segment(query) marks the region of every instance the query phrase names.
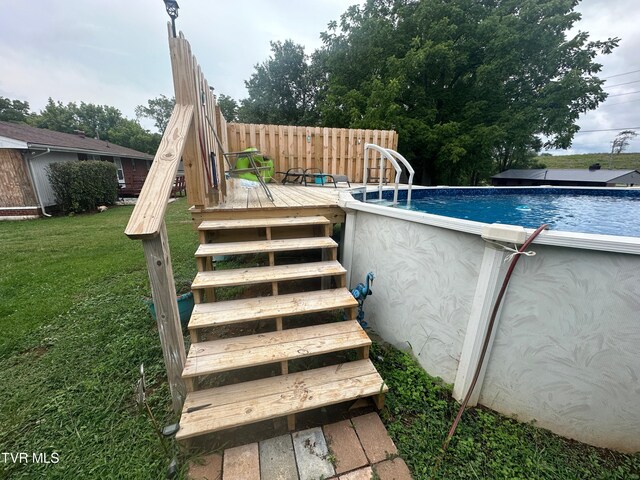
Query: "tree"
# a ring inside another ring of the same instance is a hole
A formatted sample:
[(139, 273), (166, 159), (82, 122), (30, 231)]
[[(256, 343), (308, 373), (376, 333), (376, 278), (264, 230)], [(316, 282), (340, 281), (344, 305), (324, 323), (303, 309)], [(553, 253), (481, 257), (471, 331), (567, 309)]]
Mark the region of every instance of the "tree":
[(105, 105), (98, 105), (82, 102), (78, 105), (72, 101), (65, 105), (61, 102), (49, 98), (46, 107), (37, 114), (33, 114), (28, 117), (28, 122), (34, 126), (67, 133), (73, 133), (80, 130), (90, 137), (97, 138), (150, 154), (155, 154), (161, 138), (159, 134), (153, 134), (144, 128), (136, 121), (125, 118), (117, 108)]
[(134, 109), (138, 120), (142, 117), (152, 119), (158, 131), (162, 134), (166, 128), (173, 110), (175, 103), (175, 97), (169, 98), (161, 94), (160, 96), (147, 101), (147, 106), (139, 105)]
[(123, 146), (154, 155), (156, 152), (161, 140), (161, 135), (158, 133), (152, 133), (141, 126), (137, 121), (129, 119), (122, 119), (119, 123), (108, 131), (108, 140), (115, 144)]
[(221, 112), (223, 116), (227, 122), (234, 122), (237, 120), (238, 110), (239, 106), (235, 99), (231, 97), (221, 93), (217, 100), (217, 102), (220, 107)]
[(12, 100), (8, 98), (0, 96), (0, 121), (21, 122), (26, 122), (30, 114), (29, 103), (18, 100)]
[(249, 80), (245, 82), (249, 97), (241, 101), (241, 105), (238, 110), (238, 119), (243, 122), (250, 123), (287, 124), (294, 125), (314, 124), (317, 120), (317, 116), (314, 106), (315, 83), (308, 62), (308, 58), (304, 51), (304, 47), (289, 40), (283, 42), (271, 42), (272, 56), (266, 61), (255, 66), (255, 71)]
[(337, 127), (394, 128), (399, 132), (400, 149), (415, 166), (422, 183), (474, 184), (497, 170), (527, 165), (541, 148), (568, 148), (578, 128), (576, 122), (580, 114), (597, 107), (608, 96), (602, 89), (603, 82), (596, 75), (602, 67), (593, 60), (598, 53), (609, 54), (619, 40), (589, 41), (587, 33), (581, 32), (570, 38), (565, 35), (580, 17), (574, 0), (449, 0), (368, 0), (364, 6), (352, 6), (322, 34), (323, 46), (312, 58), (325, 73), (319, 86), (317, 99), (323, 124)]
[(632, 139), (638, 136), (637, 132), (633, 130), (624, 130), (617, 134), (612, 143), (611, 156), (619, 154), (623, 152), (629, 145)]

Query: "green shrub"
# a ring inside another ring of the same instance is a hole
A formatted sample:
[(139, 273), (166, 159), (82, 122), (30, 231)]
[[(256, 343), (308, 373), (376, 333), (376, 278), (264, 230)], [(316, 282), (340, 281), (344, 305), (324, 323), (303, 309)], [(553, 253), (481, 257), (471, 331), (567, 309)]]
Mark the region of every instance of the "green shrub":
[(76, 213), (95, 210), (100, 205), (113, 205), (117, 199), (117, 191), (118, 183), (116, 166), (110, 162), (102, 161), (80, 161), (76, 162), (54, 163), (48, 167), (48, 176), (55, 194), (57, 203), (64, 213), (71, 212)]

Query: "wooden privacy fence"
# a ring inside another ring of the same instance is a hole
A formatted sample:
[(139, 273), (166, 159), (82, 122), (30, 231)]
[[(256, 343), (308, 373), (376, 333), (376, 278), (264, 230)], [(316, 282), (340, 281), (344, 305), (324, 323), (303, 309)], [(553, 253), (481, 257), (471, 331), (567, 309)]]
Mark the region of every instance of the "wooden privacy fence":
[[(341, 129), (335, 128), (229, 123), (226, 128), (229, 148), (233, 151), (240, 151), (250, 147), (255, 147), (262, 153), (273, 159), (276, 171), (285, 171), (290, 168), (317, 168), (326, 173), (347, 175), (351, 182), (363, 182), (363, 168), (364, 145), (370, 143), (397, 150), (398, 135), (394, 130)], [(377, 152), (371, 152), (375, 154), (370, 156), (370, 166), (377, 169)], [(388, 171), (386, 180), (391, 180), (393, 172)]]
[(197, 207), (206, 207), (215, 205), (222, 201), (226, 193), (224, 174), (225, 167), (222, 153), (229, 151), (227, 140), (227, 123), (222, 114), (216, 99), (188, 43), (181, 31), (178, 37), (169, 39), (176, 103), (193, 106), (193, 131), (185, 146), (184, 161), (186, 188), (189, 203)]

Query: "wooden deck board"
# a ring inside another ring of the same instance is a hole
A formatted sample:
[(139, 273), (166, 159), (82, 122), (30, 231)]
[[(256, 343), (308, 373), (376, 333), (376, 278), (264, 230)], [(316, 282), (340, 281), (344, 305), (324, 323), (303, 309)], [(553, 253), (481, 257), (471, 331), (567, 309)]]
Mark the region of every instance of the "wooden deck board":
[(273, 240), (247, 241), (243, 242), (230, 242), (214, 244), (201, 244), (197, 250), (195, 256), (198, 257), (203, 257), (219, 255), (237, 255), (266, 252), (277, 252), (303, 250), (320, 249), (337, 248), (338, 244), (332, 239), (328, 237), (311, 237), (308, 238)]
[(195, 392), (189, 393), (186, 398), (176, 439), (180, 440), (211, 432), (270, 419), (359, 398), (385, 393), (388, 389), (370, 361), (366, 359), (333, 366)]
[(280, 295), (276, 297), (262, 297), (247, 299), (233, 300), (222, 302), (197, 304), (194, 308), (189, 325), (189, 329), (222, 325), (281, 317), (357, 307), (357, 302), (346, 288), (334, 289), (300, 293)]
[(198, 228), (200, 230), (220, 230), (233, 229), (252, 228), (275, 227), (289, 227), (305, 225), (326, 225), (330, 223), (325, 217), (319, 216), (309, 216), (307, 217), (281, 217), (269, 218), (247, 219), (223, 220), (213, 220), (203, 221)]
[(356, 320), (298, 328), (192, 344), (189, 353), (182, 376), (186, 378), (295, 359), (315, 355), (370, 346), (372, 342)]
[(196, 289), (272, 282), (338, 275), (346, 273), (345, 269), (336, 261), (325, 261), (300, 264), (291, 264), (285, 265), (247, 268), (227, 270), (198, 272), (192, 284), (192, 289)]
[(209, 210), (259, 209), (303, 207), (338, 207), (339, 193), (349, 190), (342, 188), (310, 186), (267, 184), (274, 198), (274, 202), (268, 200), (264, 191), (260, 188), (246, 188), (237, 186), (224, 204), (218, 205)]

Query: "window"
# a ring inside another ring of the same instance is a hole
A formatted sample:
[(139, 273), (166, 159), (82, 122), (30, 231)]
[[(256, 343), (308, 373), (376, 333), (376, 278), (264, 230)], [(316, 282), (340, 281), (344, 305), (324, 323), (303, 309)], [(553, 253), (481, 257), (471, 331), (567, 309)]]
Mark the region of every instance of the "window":
[(124, 184), (124, 173), (122, 165), (122, 162), (120, 157), (114, 157), (114, 164), (116, 165), (117, 169), (117, 174), (118, 180), (120, 184)]

